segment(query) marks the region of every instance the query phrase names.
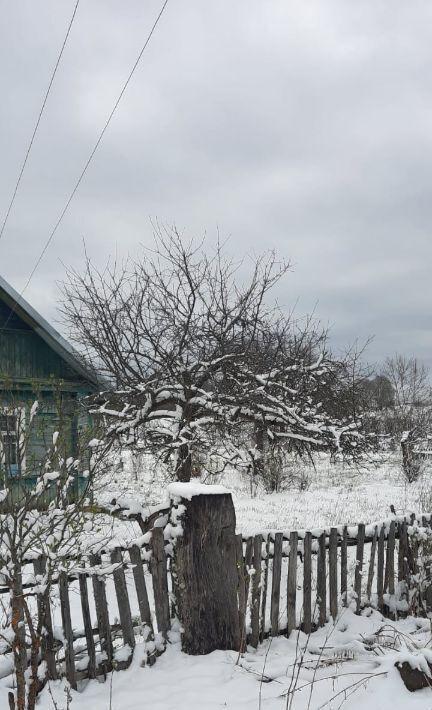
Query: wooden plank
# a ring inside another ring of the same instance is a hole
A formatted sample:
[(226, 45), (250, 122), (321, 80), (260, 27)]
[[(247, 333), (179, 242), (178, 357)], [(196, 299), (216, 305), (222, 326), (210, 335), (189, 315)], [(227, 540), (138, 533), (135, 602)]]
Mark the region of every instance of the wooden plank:
[(347, 577), (348, 579), (347, 570), (347, 549), (348, 533), (347, 526), (344, 526), (342, 535), (341, 548), (341, 590), (342, 602), (344, 606), (347, 606), (348, 601), (347, 598)]
[(375, 560), (377, 543), (378, 529), (375, 525), (373, 540), (371, 546), (371, 554), (370, 556), (369, 567), (367, 585), (367, 597), (370, 603), (371, 600), (373, 580), (375, 568)]
[[(44, 631), (41, 642), (41, 658), (46, 661), (47, 667), (47, 676), (49, 680), (53, 680), (57, 679), (57, 674), (55, 654), (53, 628), (50, 604), (49, 589), (37, 595), (37, 602), (39, 618)], [(34, 569), (35, 575), (44, 575), (46, 570), (46, 558), (42, 557), (34, 560)]]
[(394, 561), (395, 543), (395, 539), (396, 527), (394, 519), (390, 524), (389, 534), (387, 541), (387, 554), (386, 567), (388, 571), (387, 575), (388, 579), (388, 591), (391, 596), (395, 594), (395, 570)]
[(246, 542), (245, 559), (245, 589), (246, 607), (249, 600), (250, 576), (249, 572), (252, 568), (253, 562), (253, 537), (249, 537)]
[(330, 607), (330, 613), (334, 621), (336, 620), (338, 611), (338, 589), (337, 566), (338, 535), (337, 528), (332, 527), (330, 531), (329, 546), (329, 585)]
[(283, 533), (276, 533), (274, 541), (273, 569), (272, 578), (271, 605), (271, 636), (274, 637), (278, 635), (279, 629), (279, 614), (280, 592), (281, 573), (282, 561), (282, 549)]
[(403, 543), (403, 554), (401, 555), (402, 565), (402, 572), (403, 574), (402, 579), (408, 583), (409, 583), (410, 574), (409, 555), (408, 532), (408, 524), (404, 521), (401, 526), (400, 534), (401, 536), (401, 540)]
[(87, 649), (87, 653), (89, 657), (88, 668), (87, 666), (88, 677), (92, 679), (96, 677), (96, 656), (92, 622), (90, 612), (87, 582), (87, 576), (84, 574), (79, 574), (79, 581), (81, 605)]
[(398, 550), (398, 582), (402, 581), (404, 577), (404, 564), (403, 560), (404, 554), (404, 549), (403, 551), (404, 543), (402, 533), (402, 523), (398, 523), (397, 526)]
[(382, 524), (378, 540), (377, 569), (377, 608), (381, 611), (383, 611), (384, 605), (384, 600), (383, 596), (384, 590), (384, 575), (385, 553), (385, 538), (384, 527)]
[(296, 605), (297, 583), (297, 559), (298, 537), (297, 532), (293, 531), (290, 534), (290, 545), (288, 565), (287, 588), (287, 636), (289, 637), (292, 631), (296, 629)]
[(125, 575), (123, 565), (122, 553), (120, 549), (116, 548), (111, 553), (110, 557), (112, 563), (116, 565), (113, 573), (114, 583), (120, 619), (120, 623), (122, 628), (122, 633), (125, 646), (129, 646), (131, 653), (130, 658), (126, 661), (122, 661), (122, 668), (127, 667), (132, 659), (133, 651), (135, 644), (135, 637), (129, 599)]
[(163, 528), (154, 528), (152, 531), (151, 544), (152, 556), (150, 562), (150, 566), (152, 577), (155, 607), (158, 630), (166, 640), (170, 625), (169, 596), (168, 590), (167, 567), (167, 562), (164, 544)]
[(312, 630), (312, 606), (311, 602), (312, 558), (312, 534), (308, 531), (305, 536), (304, 541), (303, 577), (303, 629), (304, 633), (309, 635)]
[(356, 613), (360, 614), (361, 604), (362, 578), (364, 549), (365, 529), (365, 525), (361, 523), (358, 526), (357, 542), (355, 575), (354, 584), (354, 589), (356, 596)]
[(268, 587), (269, 565), (270, 537), (268, 534), (266, 541), (266, 556), (264, 562), (263, 587), (262, 591), (261, 604), (261, 614), (260, 637), (260, 641), (263, 642), (266, 632), (266, 615), (267, 597)]
[[(105, 672), (109, 672), (112, 668), (113, 658), (113, 647), (109, 617), (109, 613), (104, 579), (92, 573), (92, 582), (99, 636), (101, 652), (106, 653), (106, 660), (102, 661), (102, 666)], [(93, 567), (99, 567), (101, 564), (101, 556), (98, 554), (92, 554), (90, 557), (90, 565)]]
[(238, 576), (238, 593), (239, 615), (240, 639), (240, 652), (243, 653), (246, 649), (246, 615), (245, 576), (246, 572), (243, 554), (243, 544), (242, 535), (238, 534), (236, 537), (236, 553)]
[(73, 634), (71, 619), (70, 606), (68, 590), (68, 582), (67, 573), (62, 571), (59, 575), (58, 583), (60, 599), (61, 613), (64, 641), (65, 667), (66, 677), (71, 687), (76, 690), (77, 686), (74, 659)]
[[(154, 633), (150, 607), (145, 579), (143, 562), (141, 556), (141, 550), (137, 545), (133, 545), (129, 550), (129, 556), (133, 566), (132, 568), (139, 607), (141, 621), (145, 629), (145, 641), (153, 641), (154, 637)], [(155, 654), (147, 654), (147, 661), (149, 665), (153, 665), (155, 661)]]
[(419, 543), (418, 539), (414, 536), (409, 541), (411, 552), (410, 558), (411, 562), (411, 573), (416, 576), (419, 572), (418, 558), (419, 550)]
[(323, 627), (327, 620), (326, 597), (326, 589), (327, 585), (326, 574), (326, 536), (324, 532), (318, 539), (317, 575), (317, 594), (318, 616), (318, 625)]
[(259, 623), (261, 588), (261, 573), (262, 551), (262, 535), (259, 534), (254, 537), (253, 546), (253, 564), (255, 572), (252, 578), (251, 616), (251, 634), (250, 643), (254, 648), (258, 648), (259, 638)]

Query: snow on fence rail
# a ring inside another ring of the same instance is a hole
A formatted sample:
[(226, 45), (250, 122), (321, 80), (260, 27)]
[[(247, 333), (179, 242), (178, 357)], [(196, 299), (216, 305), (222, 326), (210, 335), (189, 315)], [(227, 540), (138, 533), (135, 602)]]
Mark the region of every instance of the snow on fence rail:
[(411, 558), (415, 545), (410, 546), (411, 525), (432, 528), (432, 514), (417, 516), (413, 514), (374, 524), (337, 527), (322, 530), (277, 532), (246, 537), (236, 535), (238, 578), (239, 614), (243, 649), (247, 642), (256, 647), (263, 638), (302, 629), (306, 634), (326, 623), (329, 618), (337, 619), (341, 604), (345, 606), (354, 601), (357, 613), (366, 602), (388, 616), (392, 616), (399, 611), (407, 611), (408, 604), (399, 583), (408, 582), (417, 561)]
[[(134, 545), (128, 549), (116, 547), (110, 553), (94, 554), (89, 557), (88, 566), (72, 572), (61, 571), (49, 590), (42, 585), (45, 566), (44, 558), (38, 558), (33, 561), (33, 579), (25, 587), (34, 586), (38, 613), (43, 620), (45, 633), (42, 638), (40, 660), (46, 663), (47, 678), (53, 680), (65, 674), (71, 686), (76, 689), (78, 680), (105, 675), (110, 671), (127, 668), (131, 661), (137, 635), (141, 635), (146, 643), (147, 661), (152, 666), (158, 653), (163, 650), (171, 624), (170, 617), (168, 576), (169, 565), (162, 528), (154, 528), (148, 550)], [(58, 597), (61, 616), (61, 629), (57, 628), (53, 617), (59, 612), (53, 601)], [(13, 650), (3, 642), (2, 651), (6, 658)], [(113, 609), (117, 605), (118, 619), (113, 617)], [(133, 606), (137, 607), (138, 615), (132, 613)], [(3, 588), (0, 593), (10, 592)], [(77, 627), (82, 619), (82, 628)]]

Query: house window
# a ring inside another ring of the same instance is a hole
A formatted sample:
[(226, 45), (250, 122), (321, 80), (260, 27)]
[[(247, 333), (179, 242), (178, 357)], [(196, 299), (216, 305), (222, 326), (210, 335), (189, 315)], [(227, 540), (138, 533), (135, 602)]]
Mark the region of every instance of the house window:
[(22, 419), (17, 412), (6, 413), (3, 411), (0, 415), (0, 467), (5, 470), (6, 475), (12, 476), (16, 476), (22, 471), (22, 465), (20, 448), (22, 428)]

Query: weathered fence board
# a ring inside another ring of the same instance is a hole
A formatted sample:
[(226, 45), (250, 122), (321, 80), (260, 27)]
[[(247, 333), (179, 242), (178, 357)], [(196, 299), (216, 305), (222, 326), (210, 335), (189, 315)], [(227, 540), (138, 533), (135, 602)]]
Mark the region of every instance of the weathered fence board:
[(356, 609), (358, 615), (361, 608), (362, 586), (363, 562), (365, 535), (365, 525), (359, 523), (358, 531), (356, 557), (355, 580), (354, 589), (356, 596)]
[(387, 544), (387, 559), (388, 581), (388, 590), (390, 595), (393, 596), (395, 592), (395, 575), (394, 560), (395, 542), (396, 526), (395, 521), (391, 521)]
[(296, 628), (296, 602), (297, 580), (297, 559), (298, 537), (297, 532), (293, 531), (290, 535), (290, 545), (288, 566), (287, 587), (287, 636)]
[[(106, 654), (106, 659), (103, 663), (104, 671), (106, 672), (112, 670), (113, 656), (113, 647), (106, 594), (105, 583), (104, 579), (93, 573), (92, 580), (94, 597), (100, 644), (101, 651)], [(93, 567), (97, 567), (101, 565), (101, 555), (90, 555), (90, 563)]]
[(240, 534), (236, 536), (236, 553), (238, 576), (238, 593), (239, 615), (240, 641), (240, 651), (243, 652), (246, 648), (246, 610), (247, 606), (245, 578), (246, 573), (243, 552), (243, 544), (242, 535)]
[(264, 569), (263, 578), (263, 584), (261, 604), (261, 614), (260, 637), (261, 642), (264, 640), (266, 632), (266, 609), (267, 603), (268, 581), (269, 573), (270, 551), (270, 536), (267, 536), (265, 551)]
[(318, 616), (318, 625), (323, 627), (327, 619), (327, 605), (326, 601), (327, 593), (326, 566), (326, 537), (324, 533), (322, 533), (318, 540), (317, 574), (317, 594)]
[(129, 551), (130, 560), (133, 566), (132, 569), (137, 596), (141, 620), (143, 624), (152, 630), (152, 625), (151, 612), (146, 585), (145, 580), (143, 563), (141, 557), (141, 549), (136, 545), (132, 545)]
[[(45, 590), (37, 595), (38, 614), (40, 615), (41, 623), (45, 630), (41, 644), (41, 654), (42, 660), (45, 660), (47, 664), (47, 675), (49, 680), (55, 680), (57, 677), (54, 643), (53, 626), (50, 606), (49, 591)], [(42, 576), (46, 573), (46, 560), (44, 556), (35, 560), (33, 564), (35, 575)]]
[(166, 638), (170, 627), (170, 618), (169, 599), (167, 569), (167, 560), (165, 551), (163, 529), (161, 528), (154, 528), (152, 534), (151, 543), (152, 555), (150, 565), (152, 576), (154, 597), (157, 623), (159, 632)]
[(96, 678), (96, 655), (92, 624), (91, 619), (87, 583), (87, 578), (85, 574), (79, 574), (79, 581), (81, 605), (87, 648), (87, 652), (89, 659), (87, 670), (89, 678)]
[(375, 525), (375, 530), (371, 547), (371, 551), (369, 565), (368, 577), (366, 594), (369, 601), (371, 600), (373, 579), (375, 570), (375, 560), (377, 541), (378, 533), (378, 529)]
[(341, 594), (343, 602), (346, 606), (347, 603), (347, 593), (348, 589), (347, 582), (347, 543), (348, 535), (347, 526), (344, 526), (343, 530), (343, 534), (341, 544)]
[[(123, 565), (122, 554), (118, 548), (112, 551), (111, 556), (111, 562), (116, 565), (113, 575), (122, 632), (125, 645), (129, 646), (131, 654), (135, 646), (135, 637), (130, 606), (128, 593)], [(127, 666), (131, 659), (129, 656), (129, 661), (122, 661), (122, 665)]]
[(273, 638), (279, 634), (279, 610), (280, 588), (281, 577), (282, 557), (282, 545), (283, 537), (282, 533), (276, 533), (274, 541), (273, 567), (272, 580), (271, 605), (271, 634)]
[(385, 548), (384, 529), (382, 526), (381, 528), (378, 540), (377, 572), (377, 606), (380, 611), (383, 611), (384, 603), (384, 575), (385, 553)]
[(64, 572), (60, 572), (58, 584), (59, 588), (62, 621), (63, 633), (65, 641), (64, 645), (65, 663), (66, 677), (70, 685), (73, 689), (77, 689), (74, 655), (72, 623), (71, 618), (69, 596), (67, 574)]
[(249, 572), (250, 572), (252, 568), (253, 558), (253, 538), (249, 538), (246, 544), (245, 561), (246, 576), (245, 574), (245, 591), (246, 603), (248, 602), (249, 596), (250, 580), (250, 576)]
[(312, 627), (312, 600), (311, 596), (312, 586), (312, 537), (310, 532), (307, 532), (304, 539), (303, 579), (303, 631), (307, 634), (311, 633)]
[(333, 619), (336, 620), (338, 611), (338, 592), (337, 569), (337, 559), (338, 539), (337, 528), (331, 528), (329, 544), (329, 585), (330, 607), (330, 613)]
[(250, 642), (253, 647), (257, 648), (259, 642), (260, 618), (260, 606), (261, 584), (262, 543), (262, 535), (258, 535), (254, 537), (253, 548), (253, 559), (254, 573), (252, 579), (251, 613), (251, 635)]

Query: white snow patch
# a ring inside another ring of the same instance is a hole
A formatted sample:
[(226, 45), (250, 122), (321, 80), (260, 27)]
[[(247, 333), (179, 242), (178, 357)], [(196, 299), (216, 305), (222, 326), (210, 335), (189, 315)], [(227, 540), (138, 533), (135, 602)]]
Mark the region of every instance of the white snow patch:
[(223, 486), (219, 485), (209, 485), (201, 483), (198, 481), (191, 481), (186, 483), (180, 482), (176, 482), (169, 484), (167, 488), (170, 499), (177, 498), (191, 500), (193, 497), (201, 495), (215, 495), (230, 494), (229, 490)]

